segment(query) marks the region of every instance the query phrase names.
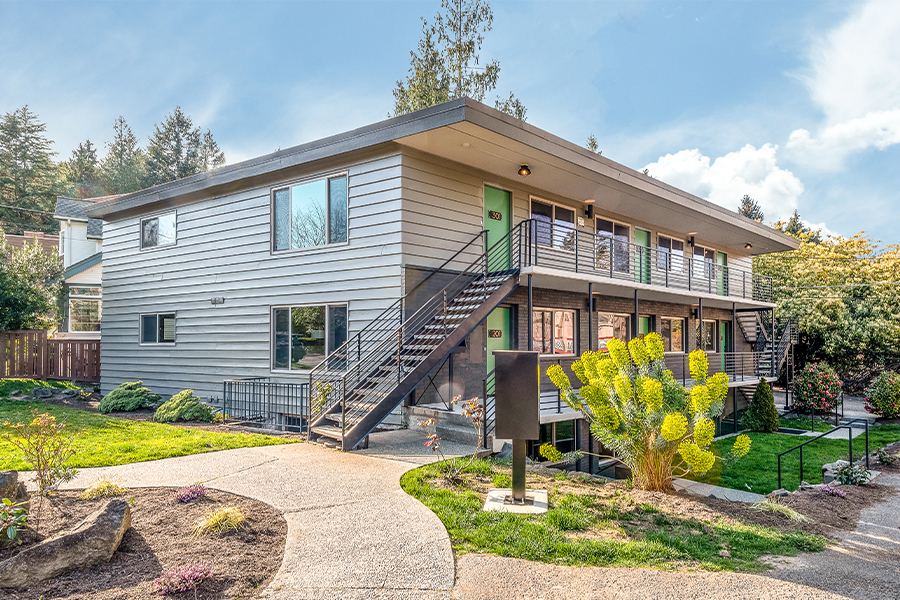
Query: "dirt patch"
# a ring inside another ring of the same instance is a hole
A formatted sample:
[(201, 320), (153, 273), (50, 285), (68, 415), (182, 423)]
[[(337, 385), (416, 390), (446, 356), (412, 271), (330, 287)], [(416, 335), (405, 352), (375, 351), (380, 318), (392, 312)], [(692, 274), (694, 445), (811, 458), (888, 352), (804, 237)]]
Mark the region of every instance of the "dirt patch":
[[(210, 490), (208, 496), (187, 504), (178, 503), (172, 497), (173, 488), (151, 488), (131, 490), (124, 498), (133, 498), (132, 527), (126, 533), (119, 548), (108, 563), (70, 573), (21, 591), (5, 591), (0, 595), (11, 600), (27, 600), (61, 598), (76, 600), (148, 599), (160, 597), (153, 583), (163, 570), (204, 560), (211, 562), (213, 577), (198, 588), (198, 596), (205, 599), (254, 598), (271, 580), (281, 563), (288, 525), (279, 511), (266, 504), (225, 492)], [(0, 546), (0, 559), (8, 558), (30, 544), (72, 527), (101, 506), (106, 500), (78, 500), (76, 492), (63, 492), (46, 502), (38, 529), (40, 536), (25, 534), (26, 544), (19, 546), (7, 544)], [(210, 509), (234, 505), (242, 510), (247, 519), (245, 529), (220, 535), (192, 539), (191, 533), (194, 522)], [(194, 598), (193, 592), (186, 592), (173, 598)]]
[[(528, 488), (551, 490), (552, 495), (576, 494), (592, 496), (605, 515), (612, 527), (620, 527), (632, 537), (640, 531), (654, 528), (657, 521), (665, 523), (667, 518), (709, 533), (709, 525), (721, 522), (733, 523), (753, 523), (785, 531), (801, 531), (836, 538), (836, 531), (854, 530), (862, 510), (896, 493), (895, 488), (874, 483), (863, 486), (837, 486), (847, 497), (829, 495), (814, 489), (791, 494), (781, 500), (811, 520), (807, 522), (796, 522), (781, 514), (754, 509), (750, 504), (687, 494), (655, 492), (633, 489), (625, 481), (604, 481), (573, 473), (563, 478), (561, 474), (535, 466), (529, 468), (525, 482)], [(470, 475), (464, 486), (485, 498), (489, 489), (495, 487), (493, 478), (483, 475)], [(575, 535), (579, 537), (608, 537), (600, 530)], [(436, 487), (453, 488), (440, 478), (428, 481)], [(509, 467), (497, 466), (500, 473), (511, 474)], [(613, 537), (622, 537), (614, 532)]]

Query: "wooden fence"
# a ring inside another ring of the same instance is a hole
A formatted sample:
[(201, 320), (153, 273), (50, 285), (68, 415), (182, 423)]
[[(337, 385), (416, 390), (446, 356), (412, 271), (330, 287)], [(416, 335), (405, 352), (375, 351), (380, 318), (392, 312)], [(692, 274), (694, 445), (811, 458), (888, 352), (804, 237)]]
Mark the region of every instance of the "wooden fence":
[(100, 342), (95, 340), (53, 340), (47, 338), (47, 332), (43, 330), (22, 330), (19, 331), (0, 332), (0, 377), (20, 377), (24, 378), (73, 380), (85, 382), (100, 382)]

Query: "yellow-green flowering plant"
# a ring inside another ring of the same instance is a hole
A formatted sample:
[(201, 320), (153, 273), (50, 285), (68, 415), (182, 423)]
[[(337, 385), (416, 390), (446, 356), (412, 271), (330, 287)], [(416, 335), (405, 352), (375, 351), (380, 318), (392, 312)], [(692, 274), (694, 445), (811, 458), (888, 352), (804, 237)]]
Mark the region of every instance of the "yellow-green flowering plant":
[[(663, 491), (672, 489), (672, 478), (692, 472), (702, 474), (711, 469), (717, 458), (710, 450), (715, 430), (713, 418), (721, 414), (728, 389), (728, 376), (723, 373), (708, 375), (708, 359), (702, 350), (693, 351), (689, 357), (690, 373), (695, 383), (688, 389), (679, 384), (665, 366), (663, 340), (658, 334), (652, 333), (644, 337), (631, 340), (628, 344), (616, 339), (607, 341), (608, 352), (586, 352), (572, 365), (572, 369), (583, 385), (576, 391), (561, 367), (555, 364), (547, 369), (547, 375), (561, 391), (563, 399), (574, 409), (582, 412), (589, 421), (592, 434), (632, 470), (633, 485), (642, 489)], [(749, 450), (751, 438), (741, 435), (736, 438), (729, 459), (744, 456)]]

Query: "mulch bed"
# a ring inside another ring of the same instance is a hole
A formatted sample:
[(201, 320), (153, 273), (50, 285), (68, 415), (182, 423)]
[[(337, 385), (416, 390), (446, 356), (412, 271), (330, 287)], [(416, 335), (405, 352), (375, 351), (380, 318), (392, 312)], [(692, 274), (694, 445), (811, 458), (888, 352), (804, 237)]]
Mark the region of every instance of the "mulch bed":
[[(132, 509), (132, 526), (125, 534), (119, 548), (108, 563), (73, 572), (20, 591), (0, 590), (0, 597), (16, 600), (63, 598), (74, 600), (104, 600), (160, 598), (152, 581), (164, 570), (205, 560), (210, 562), (213, 576), (198, 587), (198, 597), (205, 599), (254, 598), (268, 584), (281, 564), (287, 531), (286, 521), (278, 511), (269, 505), (225, 492), (210, 490), (207, 496), (186, 504), (175, 501), (172, 496), (173, 488), (132, 489), (124, 498), (134, 498)], [(73, 527), (109, 499), (79, 500), (76, 492), (61, 492), (47, 501), (38, 529), (42, 539)], [(193, 523), (209, 510), (233, 505), (241, 509), (247, 520), (242, 530), (196, 538), (191, 538)], [(0, 545), (0, 559), (5, 559), (38, 540), (30, 532), (25, 534), (25, 544), (18, 546), (11, 544)], [(169, 597), (176, 598), (194, 598), (194, 593), (190, 591)]]

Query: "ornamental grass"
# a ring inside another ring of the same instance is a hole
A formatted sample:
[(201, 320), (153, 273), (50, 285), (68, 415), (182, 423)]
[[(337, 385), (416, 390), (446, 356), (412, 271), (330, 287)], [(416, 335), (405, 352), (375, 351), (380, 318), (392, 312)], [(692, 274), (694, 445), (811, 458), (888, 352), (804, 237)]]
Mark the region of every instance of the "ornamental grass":
[(206, 535), (223, 533), (227, 531), (235, 531), (243, 528), (245, 524), (245, 516), (239, 508), (235, 507), (223, 507), (208, 512), (196, 522), (193, 528), (193, 537), (200, 537)]
[(84, 489), (79, 496), (80, 499), (95, 499), (99, 498), (120, 496), (128, 493), (129, 489), (107, 478), (103, 478)]
[[(710, 470), (719, 458), (709, 450), (716, 430), (712, 418), (721, 414), (728, 389), (728, 376), (723, 373), (708, 375), (708, 358), (702, 350), (693, 351), (689, 357), (690, 373), (695, 383), (689, 390), (677, 382), (665, 365), (663, 340), (658, 334), (652, 333), (642, 338), (635, 338), (627, 344), (617, 339), (607, 341), (608, 352), (585, 352), (571, 367), (583, 386), (575, 390), (559, 364), (549, 367), (546, 374), (560, 390), (563, 398), (572, 409), (582, 412), (589, 421), (592, 434), (632, 470), (633, 484), (640, 489), (664, 491), (672, 490), (672, 479), (692, 473), (702, 474)], [(725, 460), (731, 461), (748, 454), (751, 440), (747, 435), (739, 435)]]

